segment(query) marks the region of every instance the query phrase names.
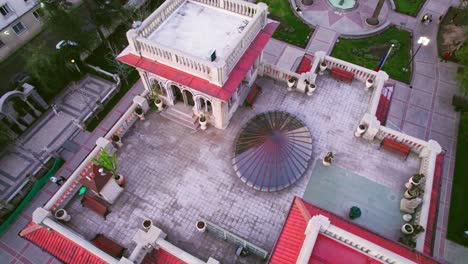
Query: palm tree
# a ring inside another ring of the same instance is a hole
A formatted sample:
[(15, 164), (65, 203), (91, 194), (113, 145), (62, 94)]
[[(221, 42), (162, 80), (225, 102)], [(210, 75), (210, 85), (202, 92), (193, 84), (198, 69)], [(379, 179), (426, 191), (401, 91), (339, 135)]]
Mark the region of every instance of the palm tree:
[(380, 22), (379, 22), (378, 18), (382, 8), (385, 1), (386, 0), (379, 0), (375, 9), (372, 16), (368, 18), (366, 18), (366, 23), (370, 25), (375, 26), (379, 25)]

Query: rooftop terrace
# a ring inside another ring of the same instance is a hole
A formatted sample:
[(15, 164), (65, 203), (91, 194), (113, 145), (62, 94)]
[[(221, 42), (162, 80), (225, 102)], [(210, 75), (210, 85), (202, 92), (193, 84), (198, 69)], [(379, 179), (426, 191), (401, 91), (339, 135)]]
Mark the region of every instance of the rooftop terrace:
[(225, 58), (241, 38), (244, 29), (252, 18), (196, 2), (186, 1), (158, 28), (148, 37), (152, 41), (173, 48), (203, 59), (208, 59), (215, 49), (217, 57)]
[[(258, 113), (273, 110), (287, 111), (301, 119), (310, 130), (313, 138), (313, 160), (320, 159), (328, 150), (335, 153), (335, 165), (392, 190), (401, 190), (403, 184), (418, 168), (418, 160), (413, 153), (405, 163), (400, 157), (378, 149), (378, 144), (353, 137), (353, 130), (367, 108), (372, 93), (363, 91), (362, 83), (354, 81), (351, 85), (331, 79), (326, 76), (319, 76), (316, 82), (318, 88), (312, 98), (298, 93), (287, 93), (285, 84), (278, 85), (270, 79), (258, 79), (263, 91), (253, 108), (243, 108), (236, 112), (230, 125), (226, 130), (209, 129), (195, 133), (152, 112), (147, 115), (146, 121), (138, 122), (123, 139), (124, 147), (119, 151), (120, 171), (127, 179), (125, 191), (112, 207), (106, 221), (80, 205), (77, 196), (66, 208), (73, 217), (69, 226), (90, 240), (99, 232), (132, 249), (131, 239), (145, 216), (154, 219), (155, 224), (168, 234), (168, 241), (204, 260), (211, 256), (225, 263), (261, 263), (259, 259), (252, 257), (236, 259), (234, 247), (206, 233), (198, 233), (194, 223), (201, 217), (215, 223), (265, 249), (271, 250), (280, 232), (294, 196), (302, 196), (308, 184), (313, 184), (316, 179), (312, 173), (316, 165), (314, 161), (301, 179), (289, 188), (279, 192), (268, 193), (256, 191), (241, 182), (234, 172), (231, 162), (234, 141), (242, 125)], [(374, 214), (370, 208), (362, 213)]]

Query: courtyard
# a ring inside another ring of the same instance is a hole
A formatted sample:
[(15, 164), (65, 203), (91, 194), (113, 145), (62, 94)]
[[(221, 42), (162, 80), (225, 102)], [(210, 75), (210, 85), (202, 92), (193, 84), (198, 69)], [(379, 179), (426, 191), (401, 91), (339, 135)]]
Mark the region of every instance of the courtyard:
[[(314, 184), (316, 176), (312, 174), (316, 159), (320, 159), (328, 151), (334, 151), (336, 159), (335, 164), (397, 193), (402, 191), (403, 185), (419, 166), (419, 160), (411, 155), (406, 162), (400, 157), (378, 149), (378, 144), (355, 138), (353, 132), (357, 123), (367, 109), (371, 94), (363, 90), (362, 83), (354, 82), (350, 85), (336, 81), (326, 76), (320, 76), (317, 80), (318, 89), (312, 97), (297, 93), (288, 93), (284, 84), (278, 84), (270, 79), (259, 79), (258, 84), (262, 86), (262, 93), (252, 108), (242, 108), (235, 114), (227, 130), (219, 130), (211, 127), (206, 131), (193, 131), (166, 119), (154, 111), (147, 114), (146, 120), (136, 124), (123, 139), (124, 145), (118, 152), (121, 172), (127, 179), (124, 193), (110, 209), (111, 213), (105, 219), (80, 206), (79, 197), (74, 198), (67, 208), (73, 220), (67, 225), (90, 240), (98, 233), (108, 236), (131, 250), (133, 246), (131, 239), (145, 217), (152, 218), (156, 225), (168, 234), (168, 241), (203, 260), (211, 256), (225, 263), (253, 263), (262, 261), (254, 257), (236, 259), (235, 247), (208, 234), (200, 234), (195, 227), (195, 222), (202, 217), (215, 223), (265, 249), (271, 251), (280, 231), (294, 196), (302, 196), (308, 184)], [(302, 120), (310, 129), (313, 141), (313, 154), (311, 163), (304, 176), (288, 189), (272, 193), (256, 191), (245, 184), (237, 177), (231, 163), (234, 142), (241, 127), (254, 115), (271, 110), (287, 111)], [(392, 209), (398, 210), (399, 197), (395, 197)], [(401, 218), (397, 217), (393, 222), (400, 223)]]

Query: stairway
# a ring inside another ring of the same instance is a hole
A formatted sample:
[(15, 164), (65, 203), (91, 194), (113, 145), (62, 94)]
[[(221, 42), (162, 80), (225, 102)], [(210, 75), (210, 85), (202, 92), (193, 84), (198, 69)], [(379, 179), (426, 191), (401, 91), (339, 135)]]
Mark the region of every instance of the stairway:
[(198, 121), (198, 117), (194, 114), (191, 108), (191, 107), (183, 105), (184, 104), (177, 104), (173, 106), (170, 106), (160, 114), (168, 119), (178, 123), (184, 126), (193, 130), (198, 130), (199, 125)]

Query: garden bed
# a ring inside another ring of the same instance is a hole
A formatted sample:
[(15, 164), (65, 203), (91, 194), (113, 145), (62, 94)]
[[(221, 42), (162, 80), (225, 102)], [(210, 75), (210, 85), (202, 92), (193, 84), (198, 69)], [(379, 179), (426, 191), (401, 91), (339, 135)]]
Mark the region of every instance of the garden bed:
[(460, 48), (467, 39), (468, 23), (468, 12), (458, 8), (451, 7), (441, 22), (440, 27), (438, 33), (438, 48), (439, 56), (442, 58), (446, 52), (452, 53), (448, 60), (455, 62), (459, 62), (454, 51)]
[(424, 4), (426, 0), (394, 0), (395, 5), (396, 9), (397, 12), (405, 14), (411, 16), (416, 17)]
[(407, 65), (410, 60), (411, 38), (410, 32), (392, 27), (378, 35), (362, 39), (341, 39), (336, 43), (331, 56), (374, 70), (376, 69), (380, 61), (387, 51), (391, 44), (396, 44), (391, 54), (382, 69), (384, 71), (388, 73), (391, 78), (401, 81), (405, 83), (409, 83), (411, 78), (411, 71), (405, 72), (402, 69)]
[(467, 230), (468, 222), (468, 214), (466, 214), (466, 201), (468, 201), (468, 192), (465, 191), (468, 189), (468, 179), (466, 176), (466, 172), (468, 172), (468, 163), (466, 162), (468, 159), (468, 113), (464, 112), (460, 117), (460, 125), (459, 130), (455, 165), (452, 188), (448, 225), (447, 238), (461, 245), (468, 246), (468, 237), (463, 233)]
[(273, 35), (273, 37), (282, 41), (295, 45), (299, 47), (305, 48), (313, 31), (311, 28), (297, 17), (295, 15), (291, 8), (288, 0), (260, 0), (268, 5), (270, 14), (268, 15), (271, 19), (279, 21), (280, 25)]

